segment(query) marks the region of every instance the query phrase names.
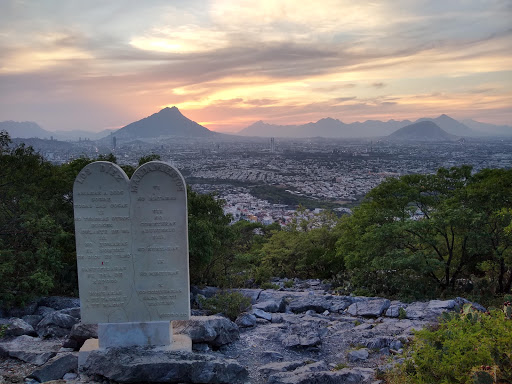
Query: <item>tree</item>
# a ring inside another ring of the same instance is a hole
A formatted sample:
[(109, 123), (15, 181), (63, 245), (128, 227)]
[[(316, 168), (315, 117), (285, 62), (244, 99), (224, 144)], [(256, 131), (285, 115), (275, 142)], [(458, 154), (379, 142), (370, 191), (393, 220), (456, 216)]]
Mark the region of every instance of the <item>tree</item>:
[(161, 159), (160, 155), (156, 154), (149, 154), (151, 155), (144, 156), (139, 159), (138, 166), (140, 166), (148, 162), (156, 160), (161, 160)]
[(216, 200), (214, 196), (210, 194), (198, 194), (187, 187), (189, 241), (189, 250), (191, 277), (192, 283), (208, 283), (215, 282), (217, 278), (225, 277), (218, 267), (225, 262), (234, 239), (234, 234), (232, 229), (229, 225), (231, 218), (223, 213), (223, 202), (220, 200)]
[(22, 303), (34, 296), (51, 292), (56, 293), (70, 292), (77, 284), (71, 275), (62, 272), (74, 262), (74, 238), (72, 232), (72, 216), (69, 211), (70, 197), (60, 182), (58, 168), (45, 160), (30, 147), (25, 147), (23, 144), (13, 148), (6, 148), (5, 144), (9, 142), (8, 136), (3, 135), (0, 161), (0, 306), (9, 306)]
[[(441, 169), (434, 175), (406, 175), (396, 179), (389, 179), (371, 191), (359, 208), (355, 209), (353, 216), (344, 220), (342, 236), (338, 242), (338, 255), (344, 258), (347, 268), (351, 271), (354, 284), (364, 286), (372, 293), (400, 294), (416, 297), (455, 289), (458, 280), (475, 272), (477, 265), (489, 257), (489, 242), (492, 237), (488, 223), (489, 216), (485, 216), (477, 200), (469, 194), (470, 187), (480, 176), (471, 176), (471, 167), (464, 166), (448, 169)], [(502, 207), (497, 203), (492, 206), (492, 212), (499, 211)]]
[(331, 278), (340, 272), (343, 268), (336, 256), (336, 242), (339, 236), (339, 230), (335, 217), (319, 214), (308, 220), (297, 218), (287, 229), (280, 231), (275, 231), (265, 244), (261, 247), (260, 254), (261, 259), (259, 273), (260, 279), (278, 276), (291, 278), (295, 277), (302, 278)]
[(507, 229), (512, 223), (512, 188), (512, 169), (484, 169), (473, 177), (467, 188), (467, 199), (481, 217), (482, 230), (484, 237), (483, 241), (487, 244), (487, 257), (478, 267), (487, 272), (493, 285), (495, 285), (495, 292), (501, 294), (511, 292), (512, 280), (512, 233)]

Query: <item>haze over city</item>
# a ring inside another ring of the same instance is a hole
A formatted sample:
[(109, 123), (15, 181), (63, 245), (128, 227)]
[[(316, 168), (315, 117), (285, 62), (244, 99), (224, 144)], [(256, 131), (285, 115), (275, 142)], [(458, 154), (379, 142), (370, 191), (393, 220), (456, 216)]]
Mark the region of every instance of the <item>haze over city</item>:
[(275, 124), (301, 124), (330, 116), (347, 123), (371, 119), (416, 119), (420, 117), (435, 117), (445, 113), (457, 119), (469, 118), (495, 124), (512, 125), (512, 5), (510, 1), (381, 1), (377, 2), (319, 1), (311, 3), (291, 1), (156, 1), (136, 2), (3, 0), (0, 5), (0, 120), (34, 121), (49, 130), (79, 129), (93, 131), (120, 127), (149, 115), (167, 106), (177, 106), (186, 116), (212, 130), (223, 132), (236, 132), (259, 120)]

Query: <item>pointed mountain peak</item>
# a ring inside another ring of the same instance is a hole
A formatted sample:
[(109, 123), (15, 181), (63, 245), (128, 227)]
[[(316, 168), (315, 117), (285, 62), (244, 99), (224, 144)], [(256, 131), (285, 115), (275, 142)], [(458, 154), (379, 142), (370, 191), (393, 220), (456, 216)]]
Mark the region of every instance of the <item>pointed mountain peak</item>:
[(181, 113), (177, 107), (175, 106), (171, 107), (166, 107), (159, 111), (158, 113), (176, 113), (181, 114)]
[(116, 131), (116, 136), (119, 138), (133, 139), (134, 138), (151, 138), (175, 136), (186, 137), (205, 137), (214, 134), (206, 128), (184, 116), (176, 106), (164, 108), (158, 112), (128, 125)]
[(454, 120), (454, 119), (447, 115), (445, 114), (443, 114), (439, 116), (438, 119), (453, 120)]

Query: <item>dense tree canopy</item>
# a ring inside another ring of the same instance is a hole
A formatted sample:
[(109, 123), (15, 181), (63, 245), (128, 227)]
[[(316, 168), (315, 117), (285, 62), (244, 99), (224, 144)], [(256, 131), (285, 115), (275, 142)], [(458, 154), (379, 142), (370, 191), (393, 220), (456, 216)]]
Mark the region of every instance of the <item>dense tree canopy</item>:
[(448, 169), (440, 169), (435, 175), (407, 175), (397, 179), (389, 179), (371, 191), (364, 201), (342, 225), (342, 234), (338, 241), (338, 255), (344, 258), (347, 267), (351, 272), (353, 284), (364, 288), (370, 293), (397, 294), (415, 296), (434, 296), (446, 291), (455, 291), (463, 280), (480, 276), (487, 270), (492, 271), (488, 276), (497, 293), (510, 292), (511, 265), (510, 254), (510, 236), (504, 229), (510, 222), (510, 198), (512, 191), (512, 170), (486, 170), (472, 175), (470, 166)]

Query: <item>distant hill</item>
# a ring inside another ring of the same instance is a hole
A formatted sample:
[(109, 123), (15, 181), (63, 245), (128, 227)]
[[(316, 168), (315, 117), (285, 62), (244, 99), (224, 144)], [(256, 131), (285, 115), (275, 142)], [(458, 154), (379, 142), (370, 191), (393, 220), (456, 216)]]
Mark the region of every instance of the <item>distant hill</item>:
[(422, 118), (417, 120), (416, 122), (429, 121), (433, 122), (446, 132), (453, 135), (460, 136), (473, 136), (478, 135), (467, 126), (464, 124), (450, 117), (445, 114), (443, 114), (436, 118)]
[(483, 135), (509, 136), (512, 135), (512, 126), (500, 125), (500, 126), (492, 124), (484, 123), (470, 119), (467, 119), (462, 121), (465, 125), (472, 129), (476, 133)]
[(79, 141), (77, 140), (82, 139), (96, 140), (104, 137), (116, 130), (112, 129), (106, 129), (99, 132), (93, 132), (81, 130), (61, 131), (54, 131), (53, 135), (55, 139), (62, 140)]
[(432, 121), (420, 121), (401, 128), (389, 135), (387, 139), (394, 141), (427, 141), (431, 142), (438, 141), (453, 141), (457, 139), (456, 135), (449, 134)]
[(138, 138), (156, 138), (172, 136), (185, 137), (209, 137), (215, 135), (215, 133), (182, 115), (178, 108), (174, 107), (171, 108), (167, 107), (157, 113), (127, 125), (112, 133), (118, 139), (125, 139), (130, 140)]
[(412, 123), (408, 120), (400, 121), (390, 120), (386, 122), (375, 120), (370, 120), (363, 122), (358, 122), (347, 124), (337, 119), (325, 118), (315, 122), (299, 125), (279, 125), (269, 124), (259, 121), (239, 131), (238, 135), (246, 136), (265, 137), (289, 137), (304, 138), (311, 137), (344, 138), (371, 137), (388, 135), (397, 129)]
[(12, 138), (50, 138), (55, 133), (47, 131), (40, 127), (37, 123), (33, 122), (27, 122), (4, 121), (0, 123), (0, 130), (6, 130)]

